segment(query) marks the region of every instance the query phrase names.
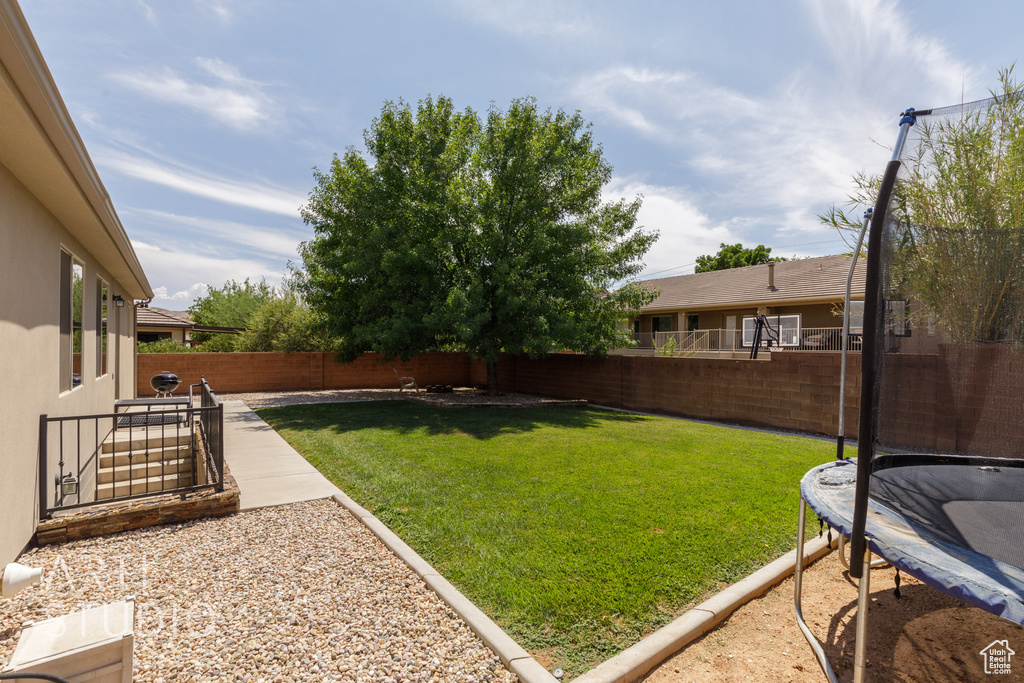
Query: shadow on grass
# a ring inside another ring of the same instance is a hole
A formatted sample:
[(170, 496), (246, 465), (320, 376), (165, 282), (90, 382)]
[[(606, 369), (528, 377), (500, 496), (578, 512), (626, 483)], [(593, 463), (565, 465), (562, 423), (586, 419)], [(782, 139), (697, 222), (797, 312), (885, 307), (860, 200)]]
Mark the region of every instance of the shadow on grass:
[(429, 435), (460, 435), (483, 440), (505, 435), (529, 432), (544, 427), (557, 427), (573, 429), (586, 429), (609, 423), (634, 423), (650, 419), (644, 416), (589, 408), (585, 406), (562, 406), (519, 408), (501, 407), (457, 407), (439, 408), (402, 401), (372, 401), (374, 402), (309, 404), (260, 409), (256, 412), (276, 429), (303, 431), (328, 430), (337, 434), (368, 429), (377, 429), (400, 434), (423, 432)]

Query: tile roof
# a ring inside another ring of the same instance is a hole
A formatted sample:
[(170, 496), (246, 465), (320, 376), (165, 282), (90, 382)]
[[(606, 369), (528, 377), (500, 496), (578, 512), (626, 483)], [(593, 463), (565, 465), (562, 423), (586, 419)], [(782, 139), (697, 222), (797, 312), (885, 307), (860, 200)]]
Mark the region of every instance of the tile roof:
[(137, 308), (136, 315), (137, 326), (143, 326), (185, 328), (191, 328), (195, 325), (189, 318), (189, 311), (172, 311), (165, 309), (155, 307)]
[[(657, 299), (640, 310), (647, 312), (662, 310), (719, 308), (758, 305), (778, 305), (808, 301), (843, 299), (850, 262), (850, 256), (827, 256), (774, 263), (774, 290), (768, 290), (768, 264), (642, 281), (641, 286), (661, 291)], [(852, 299), (863, 299), (866, 267), (864, 258), (858, 260), (852, 284)]]

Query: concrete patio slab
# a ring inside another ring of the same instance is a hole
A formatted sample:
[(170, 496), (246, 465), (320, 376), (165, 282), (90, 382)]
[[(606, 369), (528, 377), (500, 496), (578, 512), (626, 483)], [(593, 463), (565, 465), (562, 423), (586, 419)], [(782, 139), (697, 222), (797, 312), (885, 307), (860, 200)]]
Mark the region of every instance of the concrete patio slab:
[(240, 490), (240, 510), (246, 510), (330, 497), (342, 492), (311, 465), (263, 420), (240, 401), (225, 401), (224, 406), (224, 440), (225, 460)]

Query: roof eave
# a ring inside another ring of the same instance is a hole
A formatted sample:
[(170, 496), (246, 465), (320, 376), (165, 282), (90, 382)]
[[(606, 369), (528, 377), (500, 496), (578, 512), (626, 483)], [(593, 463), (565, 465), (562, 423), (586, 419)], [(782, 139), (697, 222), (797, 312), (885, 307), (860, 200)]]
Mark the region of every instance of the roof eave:
[[(695, 303), (653, 307), (649, 306), (640, 308), (642, 314), (659, 313), (666, 313), (676, 311), (687, 311), (722, 310), (742, 308), (758, 308), (763, 306), (800, 305), (809, 305), (842, 302), (845, 298), (844, 294), (837, 295), (826, 295), (814, 297), (799, 297), (783, 299), (768, 299), (748, 300), (710, 304)], [(851, 300), (863, 300), (863, 294), (855, 294), (851, 296)]]
[(125, 293), (137, 299), (152, 298), (154, 294), (129, 239), (71, 118), (21, 11), (15, 3), (0, 3), (0, 32), (7, 34), (0, 38), (0, 85), (6, 85), (5, 108), (11, 112), (21, 111), (21, 116), (5, 118), (0, 147), (0, 160), (100, 263), (126, 289)]

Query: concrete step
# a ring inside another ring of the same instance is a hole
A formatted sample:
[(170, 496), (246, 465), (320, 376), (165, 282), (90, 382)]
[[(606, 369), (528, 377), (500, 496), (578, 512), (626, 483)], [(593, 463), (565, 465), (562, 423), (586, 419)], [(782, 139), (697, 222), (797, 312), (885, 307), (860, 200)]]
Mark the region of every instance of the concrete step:
[(147, 445), (157, 447), (191, 443), (191, 432), (186, 425), (176, 429), (174, 426), (164, 426), (162, 432), (160, 427), (152, 427), (148, 429), (132, 429), (118, 430), (104, 440), (101, 446), (101, 453), (136, 451), (144, 451)]
[[(102, 452), (99, 457), (99, 469), (128, 466), (129, 462), (133, 464), (148, 461), (163, 461), (167, 462), (191, 457), (191, 446), (189, 442), (179, 445), (170, 444), (166, 448), (155, 445), (147, 449), (142, 445), (134, 451), (127, 450), (114, 452)], [(132, 455), (130, 460), (128, 454)]]
[(97, 480), (99, 484), (107, 484), (115, 481), (119, 482), (124, 481), (174, 475), (180, 473), (190, 473), (192, 465), (191, 458), (183, 458), (175, 460), (152, 460), (148, 462), (136, 460), (130, 467), (126, 464), (118, 467), (101, 467), (97, 473)]
[(164, 478), (158, 477), (151, 477), (144, 479), (136, 479), (131, 482), (127, 481), (99, 484), (97, 488), (97, 500), (106, 500), (116, 497), (121, 497), (146, 493), (158, 493), (164, 490), (171, 490), (192, 485), (192, 477), (190, 472), (165, 476)]

